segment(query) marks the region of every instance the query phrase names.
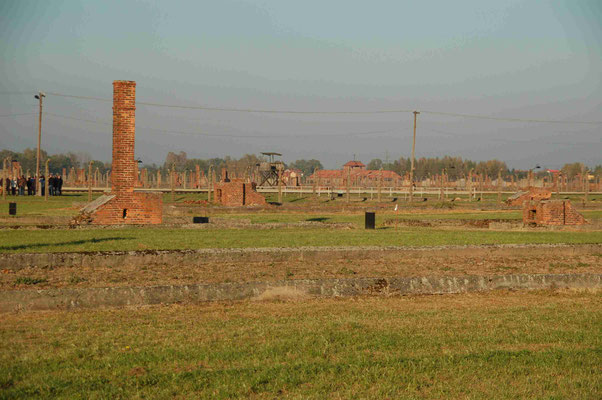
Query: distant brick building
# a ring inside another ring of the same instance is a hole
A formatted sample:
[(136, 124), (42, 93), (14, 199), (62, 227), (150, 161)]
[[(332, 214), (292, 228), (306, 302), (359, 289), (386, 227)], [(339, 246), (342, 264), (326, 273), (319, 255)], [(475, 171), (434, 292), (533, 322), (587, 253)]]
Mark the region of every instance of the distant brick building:
[(105, 194), (83, 208), (81, 222), (104, 225), (121, 224), (160, 224), (162, 220), (162, 201), (161, 194), (142, 192), (133, 192), (137, 182), (137, 162), (134, 157), (135, 129), (135, 97), (136, 83), (132, 81), (113, 81), (113, 136), (112, 159), (112, 171), (111, 175), (112, 189), (110, 194)]
[(341, 186), (346, 185), (348, 176), (351, 181), (350, 184), (354, 186), (377, 186), (382, 178), (383, 186), (397, 186), (402, 179), (402, 177), (393, 171), (385, 170), (367, 170), (366, 165), (358, 161), (349, 161), (339, 170), (318, 170), (308, 178), (311, 182), (315, 182), (325, 186)]
[(523, 206), (523, 223), (529, 225), (582, 225), (587, 223), (586, 219), (572, 207), (571, 202), (567, 200), (546, 200), (542, 201), (536, 201), (525, 202)]
[(527, 191), (522, 191), (515, 194), (511, 196), (506, 200), (506, 204), (513, 206), (522, 206), (525, 202), (547, 200), (551, 198), (552, 194), (550, 190), (545, 188), (530, 187)]
[(281, 178), (282, 182), (285, 186), (299, 186), (301, 183), (301, 177), (303, 176), (303, 172), (301, 170), (297, 169), (286, 169), (282, 174)]
[(242, 179), (227, 179), (229, 180), (216, 183), (214, 189), (214, 198), (216, 203), (226, 206), (257, 206), (266, 205), (267, 203), (263, 196), (256, 192), (256, 184), (244, 182)]

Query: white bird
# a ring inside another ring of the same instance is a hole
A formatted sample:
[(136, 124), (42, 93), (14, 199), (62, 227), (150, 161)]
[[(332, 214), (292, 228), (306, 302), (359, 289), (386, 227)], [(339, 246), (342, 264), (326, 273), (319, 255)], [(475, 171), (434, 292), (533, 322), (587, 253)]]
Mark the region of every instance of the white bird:
[(396, 203), (394, 211), (397, 211), (398, 210), (398, 206)]

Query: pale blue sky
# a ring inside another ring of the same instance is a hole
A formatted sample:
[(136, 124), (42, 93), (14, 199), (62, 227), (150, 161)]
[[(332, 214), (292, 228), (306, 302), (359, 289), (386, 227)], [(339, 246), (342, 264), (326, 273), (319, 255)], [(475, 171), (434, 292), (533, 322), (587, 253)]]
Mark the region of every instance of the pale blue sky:
[[(139, 101), (221, 107), (320, 110), (420, 109), (503, 117), (591, 121), (602, 121), (602, 0), (579, 1), (255, 1), (4, 1), (0, 5), (0, 92), (33, 92), (41, 91), (110, 98), (113, 79), (137, 80)], [(139, 105), (137, 112), (137, 154), (146, 162), (161, 162), (168, 151), (185, 151), (192, 157), (236, 156), (270, 150), (283, 152), (287, 162), (300, 158), (318, 158), (328, 167), (337, 167), (355, 154), (365, 162), (375, 158), (410, 156), (412, 114), (344, 115), (280, 115), (246, 114), (156, 108)], [(454, 155), (475, 159), (499, 158), (518, 168), (527, 168), (537, 163), (554, 168), (571, 161), (602, 163), (601, 125), (535, 124), (420, 115), (416, 156)], [(97, 159), (110, 160), (111, 104), (48, 95), (45, 102), (44, 147), (51, 151), (87, 151)], [(36, 146), (37, 116), (31, 115), (0, 117), (0, 148), (22, 149)], [(0, 94), (0, 115), (35, 112), (35, 102), (31, 95)], [(49, 114), (101, 121), (107, 125), (70, 120)], [(348, 136), (344, 134), (367, 132), (376, 134)]]

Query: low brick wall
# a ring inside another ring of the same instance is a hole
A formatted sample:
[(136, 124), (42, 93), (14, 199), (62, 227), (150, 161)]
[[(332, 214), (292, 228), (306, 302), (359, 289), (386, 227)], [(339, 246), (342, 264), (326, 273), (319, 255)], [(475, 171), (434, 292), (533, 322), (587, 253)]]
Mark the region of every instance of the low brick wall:
[(87, 252), (0, 254), (0, 269), (18, 270), (29, 267), (47, 268), (52, 267), (102, 267), (124, 265), (142, 266), (155, 265), (173, 265), (184, 264), (193, 266), (216, 261), (233, 261), (243, 263), (250, 261), (263, 261), (268, 262), (294, 260), (332, 260), (353, 258), (354, 260), (371, 259), (396, 258), (413, 254), (419, 255), (430, 254), (463, 255), (532, 255), (551, 255), (555, 254), (570, 255), (597, 253), (602, 252), (602, 244), (570, 245), (557, 244), (553, 245), (502, 245), (413, 247), (395, 246), (385, 247), (369, 246), (357, 247), (353, 246), (329, 247), (271, 248), (211, 249), (187, 250), (162, 250)]
[(250, 299), (263, 299), (266, 292), (289, 293), (314, 297), (341, 297), (367, 295), (402, 295), (447, 294), (507, 289), (535, 290), (563, 288), (578, 289), (602, 289), (602, 274), (523, 274), (521, 275), (445, 277), (371, 278), (289, 280), (270, 282), (260, 282), (141, 287), (120, 287), (77, 289), (58, 289), (11, 291), (0, 291), (0, 312), (28, 311), (33, 310), (66, 310), (82, 308), (115, 307), (179, 303), (198, 303), (210, 301), (226, 301)]

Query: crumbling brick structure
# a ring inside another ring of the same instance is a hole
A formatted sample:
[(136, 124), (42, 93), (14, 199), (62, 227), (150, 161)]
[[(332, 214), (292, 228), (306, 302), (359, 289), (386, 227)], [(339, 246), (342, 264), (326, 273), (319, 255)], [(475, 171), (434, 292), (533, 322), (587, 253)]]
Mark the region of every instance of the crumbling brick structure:
[(81, 221), (86, 221), (93, 224), (108, 225), (117, 224), (160, 224), (162, 220), (162, 201), (161, 194), (133, 191), (137, 181), (137, 162), (134, 157), (135, 131), (135, 95), (136, 83), (132, 81), (113, 81), (113, 128), (112, 171), (111, 176), (112, 188), (111, 193), (102, 196), (82, 209), (82, 213), (87, 218), (80, 218)]
[(525, 202), (536, 201), (548, 200), (551, 198), (552, 194), (550, 190), (545, 188), (531, 187), (526, 191), (522, 191), (515, 194), (511, 196), (506, 200), (506, 204), (512, 206), (522, 206)]
[(230, 179), (226, 182), (219, 182), (215, 184), (214, 191), (214, 196), (215, 202), (225, 206), (257, 206), (266, 205), (267, 203), (263, 196), (256, 192), (256, 185), (254, 182), (250, 183), (246, 183), (241, 179)]
[(523, 223), (526, 225), (580, 225), (587, 224), (587, 220), (578, 212), (573, 207), (570, 201), (566, 200), (545, 200), (534, 202), (536, 201), (525, 202), (523, 206)]

